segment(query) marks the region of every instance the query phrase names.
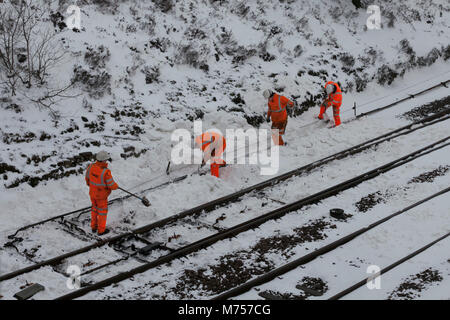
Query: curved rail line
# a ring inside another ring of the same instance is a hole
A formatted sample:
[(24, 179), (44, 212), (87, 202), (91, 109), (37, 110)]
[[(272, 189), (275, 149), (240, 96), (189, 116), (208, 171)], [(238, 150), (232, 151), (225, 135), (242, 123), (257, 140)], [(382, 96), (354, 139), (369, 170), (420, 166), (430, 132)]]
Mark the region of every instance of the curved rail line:
[[(332, 161), (341, 159), (346, 157), (363, 151), (369, 148), (399, 136), (408, 134), (416, 130), (418, 130), (450, 118), (450, 108), (448, 110), (392, 131), (327, 157), (281, 175), (223, 197), (171, 216), (128, 232), (105, 239), (73, 251), (64, 254), (0, 276), (0, 282), (6, 280), (16, 277), (22, 274), (27, 273), (45, 266), (53, 266), (57, 265), (67, 258), (78, 255), (107, 244), (111, 244), (132, 237), (145, 233), (154, 229), (162, 227), (175, 222), (186, 217), (213, 210), (218, 206), (222, 206), (238, 199), (244, 195), (256, 190), (259, 190), (276, 184), (291, 177), (307, 172), (324, 165)], [(118, 261), (124, 260), (120, 258)], [(4, 246), (12, 244), (9, 243)], [(17, 240), (13, 240), (12, 243)]]
[[(356, 231), (341, 238), (314, 251), (286, 264), (279, 267), (267, 273), (236, 287), (211, 299), (214, 300), (223, 300), (231, 298), (244, 293), (255, 287), (269, 282), (278, 277), (312, 261), (318, 257), (333, 251), (343, 245), (353, 240), (357, 237), (386, 222), (418, 206), (450, 191), (450, 187), (448, 187), (403, 209), (392, 214)], [(366, 279), (337, 294), (329, 299), (337, 299), (355, 290), (365, 283)], [(391, 269), (384, 270), (380, 272), (383, 273)]]
[(449, 79), (438, 84), (413, 94), (409, 94), (408, 97), (403, 98), (385, 106), (372, 110), (356, 115), (356, 119), (378, 112), (385, 110), (389, 108), (394, 107), (393, 106), (406, 101), (424, 93), (435, 89), (441, 86), (443, 86), (447, 88), (447, 83), (450, 82), (450, 79)]
[(377, 168), (364, 173), (356, 177), (290, 204), (224, 230), (175, 250), (172, 252), (153, 261), (149, 262), (125, 272), (120, 273), (57, 298), (58, 300), (73, 299), (80, 297), (88, 293), (122, 281), (171, 261), (202, 249), (224, 239), (230, 238), (246, 231), (257, 227), (267, 221), (277, 219), (288, 213), (299, 209), (307, 205), (313, 204), (352, 188), (383, 173), (387, 172), (412, 161), (418, 158), (448, 146), (450, 142), (444, 143), (450, 139), (450, 135), (427, 146)]

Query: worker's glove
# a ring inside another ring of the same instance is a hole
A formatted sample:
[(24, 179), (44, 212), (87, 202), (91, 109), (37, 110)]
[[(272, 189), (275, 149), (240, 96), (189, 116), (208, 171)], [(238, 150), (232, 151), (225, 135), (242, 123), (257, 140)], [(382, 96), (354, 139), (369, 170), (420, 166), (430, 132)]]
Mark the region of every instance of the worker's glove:
[(293, 111), (293, 106), (292, 108), (288, 107), (287, 110), (287, 114), (291, 117), (292, 117)]

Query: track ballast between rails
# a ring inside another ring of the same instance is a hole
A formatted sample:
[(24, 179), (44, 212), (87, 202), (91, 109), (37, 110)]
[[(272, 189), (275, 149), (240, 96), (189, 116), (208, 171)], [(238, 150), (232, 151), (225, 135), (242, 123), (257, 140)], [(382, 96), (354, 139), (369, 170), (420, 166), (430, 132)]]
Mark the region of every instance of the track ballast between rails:
[[(357, 237), (390, 220), (395, 217), (400, 215), (435, 198), (444, 194), (450, 192), (450, 186), (403, 209), (392, 214), (356, 231), (341, 238), (314, 251), (299, 258), (245, 283), (219, 295), (215, 296), (212, 300), (223, 300), (231, 298), (247, 292), (253, 288), (269, 282), (277, 277), (281, 276), (298, 267), (306, 264), (312, 261), (318, 257), (331, 252), (343, 245), (353, 240)], [(382, 274), (388, 271), (421, 252), (450, 235), (449, 233), (447, 235), (418, 250), (390, 266), (383, 269), (380, 273)], [(366, 283), (367, 283), (367, 278), (344, 290), (330, 298), (332, 300), (338, 299), (357, 289)]]

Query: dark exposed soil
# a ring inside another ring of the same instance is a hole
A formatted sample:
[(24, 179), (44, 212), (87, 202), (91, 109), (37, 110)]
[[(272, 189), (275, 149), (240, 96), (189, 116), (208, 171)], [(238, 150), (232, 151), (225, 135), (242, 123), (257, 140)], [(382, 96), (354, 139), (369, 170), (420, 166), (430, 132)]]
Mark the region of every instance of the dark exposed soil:
[(307, 225), (294, 229), (295, 235), (289, 235), (275, 236), (261, 239), (252, 249), (262, 255), (272, 251), (283, 254), (286, 258), (292, 255), (289, 249), (295, 247), (299, 244), (307, 242), (313, 242), (318, 240), (322, 240), (326, 238), (325, 230), (330, 229), (335, 229), (336, 225), (330, 223), (324, 220), (315, 220)]
[(414, 299), (419, 297), (421, 292), (425, 290), (434, 283), (443, 281), (443, 278), (438, 270), (434, 270), (431, 267), (419, 273), (409, 277), (402, 282), (388, 297), (389, 300), (407, 300)]
[[(241, 251), (236, 253), (226, 255), (221, 257), (217, 264), (208, 266), (208, 269), (204, 268), (196, 270), (185, 270), (183, 276), (179, 278), (175, 291), (181, 298), (192, 298), (188, 291), (200, 289), (215, 294), (228, 290), (249, 280), (254, 276), (260, 275), (269, 271), (273, 268), (273, 264), (262, 257), (245, 251)], [(245, 265), (244, 260), (252, 259), (254, 262), (252, 266)]]
[(384, 202), (382, 203), (386, 203), (387, 200), (386, 200), (384, 195), (379, 191), (377, 191), (366, 196), (356, 203), (355, 204), (356, 208), (361, 212), (367, 212), (378, 204)]
[(289, 293), (281, 293), (278, 291), (267, 290), (262, 292), (258, 293), (259, 296), (267, 300), (305, 300), (308, 296), (305, 294), (296, 295), (288, 292)]
[(126, 159), (130, 157), (134, 157), (137, 158), (144, 154), (149, 150), (147, 149), (143, 149), (140, 151), (136, 151), (135, 148), (136, 147), (130, 146), (122, 148), (124, 149), (124, 153), (122, 153), (120, 154), (121, 158)]
[(312, 295), (316, 296), (320, 296), (324, 294), (328, 290), (328, 286), (326, 282), (319, 278), (310, 277), (306, 276), (307, 277), (303, 277), (301, 281), (297, 284), (296, 288), (300, 290), (303, 290), (307, 296), (311, 296)]
[(247, 281), (254, 277), (267, 272), (274, 268), (274, 263), (265, 255), (273, 253), (281, 254), (286, 257), (292, 256), (291, 249), (303, 243), (311, 242), (327, 238), (324, 230), (336, 228), (334, 224), (319, 219), (312, 221), (307, 225), (294, 229), (295, 234), (291, 235), (276, 236), (262, 239), (250, 249), (240, 251), (220, 257), (217, 263), (208, 266), (197, 270), (185, 270), (183, 275), (180, 277), (174, 290), (176, 294), (182, 298), (194, 298), (188, 293), (192, 290), (201, 290), (216, 294), (226, 291)]
[(436, 177), (444, 176), (450, 169), (450, 166), (446, 165), (448, 166), (440, 166), (436, 169), (422, 174), (418, 176), (411, 179), (408, 183), (408, 184), (415, 183), (423, 183), (427, 182), (430, 183), (434, 181)]
[(35, 138), (36, 140), (36, 135), (34, 133), (30, 132), (27, 132), (22, 135), (14, 133), (4, 133), (3, 136), (3, 141), (5, 144), (18, 143), (22, 143), (26, 142), (27, 143), (33, 141)]
[[(93, 156), (92, 152), (83, 152), (72, 157), (51, 166), (58, 167), (43, 175), (39, 176), (32, 176), (26, 175), (21, 178), (17, 178), (15, 181), (8, 185), (6, 185), (6, 188), (13, 188), (23, 183), (27, 183), (33, 187), (37, 186), (41, 181), (56, 180), (61, 179), (61, 178), (83, 173), (87, 162), (92, 160)], [(33, 161), (44, 161), (36, 156)], [(30, 160), (34, 158), (32, 157)]]
[(432, 102), (413, 109), (399, 116), (408, 120), (413, 121), (418, 121), (437, 113), (442, 112), (450, 108), (450, 96), (445, 97), (445, 98), (438, 100)]
[[(370, 194), (362, 198), (355, 205), (360, 212), (367, 212), (378, 204), (383, 203), (387, 203), (388, 199), (399, 192), (408, 190), (411, 187), (407, 186), (403, 186), (396, 189), (388, 190), (382, 192), (378, 191)], [(445, 166), (441, 166), (431, 171), (423, 173), (413, 178), (407, 183), (408, 185), (416, 183), (430, 183), (434, 181), (436, 177), (444, 176), (450, 169), (450, 165)]]
[(299, 294), (294, 294), (290, 292), (282, 293), (278, 291), (268, 290), (258, 293), (259, 296), (267, 300), (304, 300), (311, 296), (322, 296), (328, 289), (328, 285), (323, 280), (319, 278), (309, 277), (304, 277), (296, 286), (297, 289), (303, 291)]
[(7, 172), (13, 172), (20, 173), (20, 172), (17, 168), (12, 165), (10, 165), (6, 163), (0, 163), (0, 174), (3, 174)]

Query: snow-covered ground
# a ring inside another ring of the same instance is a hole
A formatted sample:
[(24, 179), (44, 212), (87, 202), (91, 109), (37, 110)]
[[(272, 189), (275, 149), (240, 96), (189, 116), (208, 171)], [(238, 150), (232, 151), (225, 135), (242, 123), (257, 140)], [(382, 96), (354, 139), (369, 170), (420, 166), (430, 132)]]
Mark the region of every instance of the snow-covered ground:
[[(366, 9), (356, 9), (350, 1), (167, 1), (174, 5), (166, 7), (159, 1), (110, 1), (114, 5), (103, 7), (86, 0), (82, 6), (82, 32), (74, 32), (65, 28), (57, 31), (57, 38), (67, 55), (52, 75), (51, 84), (64, 83), (77, 75), (75, 67), (86, 70), (90, 81), (99, 75), (109, 74), (102, 85), (82, 79), (72, 91), (80, 96), (62, 101), (51, 108), (59, 114), (54, 119), (45, 108), (40, 110), (23, 95), (12, 96), (6, 91), (2, 92), (0, 128), (0, 165), (14, 166), (15, 170), (2, 168), (0, 245), (9, 241), (6, 237), (22, 226), (90, 205), (82, 173), (91, 159), (82, 153), (107, 149), (114, 158), (109, 167), (120, 187), (139, 192), (189, 173), (186, 179), (145, 193), (153, 205), (147, 208), (133, 198), (111, 205), (107, 225), (118, 233), (148, 224), (270, 178), (260, 175), (259, 165), (231, 165), (224, 169), (222, 179), (197, 174), (198, 165), (172, 165), (169, 177), (165, 172), (171, 149), (171, 133), (178, 128), (193, 130), (193, 119), (202, 120), (204, 129), (271, 128), (264, 120), (266, 108), (261, 92), (269, 87), (297, 100), (299, 108), (289, 121), (285, 138), (289, 145), (280, 149), (280, 174), (302, 166), (407, 124), (409, 120), (397, 116), (414, 108), (449, 96), (450, 89), (443, 86), (378, 113), (353, 121), (353, 103), (359, 114), (383, 106), (450, 79), (449, 1), (404, 0), (380, 2), (383, 28), (379, 30), (366, 30)], [(162, 282), (144, 295), (129, 281), (83, 298), (177, 298), (183, 294), (170, 291), (185, 268), (198, 269), (212, 263), (226, 253), (250, 248), (260, 239), (277, 233), (286, 234), (312, 219), (323, 217), (331, 205), (351, 209), (357, 200), (373, 191), (401, 188), (410, 178), (448, 164), (448, 147), (373, 180), (306, 210), (304, 218), (299, 219), (299, 213), (292, 213), (279, 222), (269, 222), (265, 228), (247, 232), (230, 242), (221, 242), (201, 254), (207, 258), (192, 257), (135, 277), (135, 283), (151, 283), (154, 278)], [(262, 199), (249, 198), (201, 217), (201, 221), (211, 223), (223, 214), (230, 215), (217, 226), (228, 227), (287, 203), (300, 199), (381, 165), (448, 135), (448, 120), (388, 142), (356, 156), (336, 161), (305, 176), (293, 178), (268, 190)], [(448, 197), (442, 196), (390, 224), (371, 231), (372, 236), (344, 247), (340, 267), (321, 267), (322, 258), (301, 271), (301, 275), (310, 273), (327, 281), (330, 294), (364, 276), (364, 263), (342, 281), (353, 267), (345, 263), (360, 257), (365, 261), (383, 266), (433, 238), (450, 227), (444, 211), (449, 205)], [(383, 276), (383, 290), (364, 292), (358, 291), (347, 298), (384, 299), (408, 276), (432, 267), (446, 274), (436, 290), (428, 290), (416, 298), (448, 299), (441, 288), (449, 283), (447, 258), (439, 254), (448, 250), (449, 240)], [(356, 217), (330, 231), (325, 242), (405, 206), (416, 200), (448, 186), (448, 174), (430, 183), (419, 184), (375, 207), (367, 217)], [(42, 244), (35, 256), (39, 261), (88, 244), (67, 234), (54, 222), (26, 232), (25, 248)], [(52, 298), (67, 292), (65, 277), (47, 267), (27, 276), (0, 283), (0, 295), (9, 298), (26, 282), (45, 281), (49, 286), (36, 299)], [(342, 126), (330, 130), (316, 120), (324, 83), (329, 80), (339, 81), (344, 92), (344, 103), (341, 109)], [(0, 275), (32, 264), (26, 258), (10, 249), (0, 249)], [(66, 264), (103, 263), (119, 257), (108, 246), (71, 259)], [(199, 239), (208, 233), (195, 233), (180, 227), (155, 236), (160, 242), (175, 234), (184, 234), (170, 245)], [(384, 64), (399, 74), (389, 85), (380, 70)], [(64, 13), (68, 3), (61, 1), (51, 3), (48, 11)], [(135, 260), (111, 270), (126, 270), (139, 264)], [(207, 298), (207, 293), (192, 291), (193, 298)], [(93, 279), (110, 276), (111, 272), (92, 274)], [(236, 217), (230, 213), (245, 209), (247, 215)], [(303, 253), (302, 248), (293, 249), (293, 259)], [(262, 298), (251, 292), (241, 298)], [(30, 93), (39, 95), (40, 87), (32, 87)], [(80, 218), (80, 226), (86, 230), (90, 227)], [(335, 262), (335, 254), (329, 254), (329, 263)], [(421, 235), (416, 243), (412, 240), (418, 231)], [(350, 245), (361, 246), (361, 251), (352, 250)], [(281, 282), (282, 292), (291, 292)], [(112, 196), (123, 196), (123, 192), (115, 191)], [(389, 246), (376, 246), (385, 240)], [(129, 293), (118, 297), (121, 290)], [(48, 180), (41, 178), (51, 172)]]

